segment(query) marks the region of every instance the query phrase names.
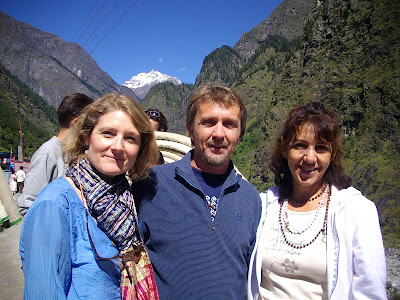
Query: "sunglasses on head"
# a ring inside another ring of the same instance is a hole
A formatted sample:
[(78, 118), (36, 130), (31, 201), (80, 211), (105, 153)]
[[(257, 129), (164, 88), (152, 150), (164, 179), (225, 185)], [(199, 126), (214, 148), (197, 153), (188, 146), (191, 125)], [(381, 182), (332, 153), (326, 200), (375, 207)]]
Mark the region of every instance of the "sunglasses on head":
[(158, 118), (160, 117), (160, 113), (156, 111), (151, 111), (151, 110), (149, 111), (145, 111), (146, 114), (151, 117)]

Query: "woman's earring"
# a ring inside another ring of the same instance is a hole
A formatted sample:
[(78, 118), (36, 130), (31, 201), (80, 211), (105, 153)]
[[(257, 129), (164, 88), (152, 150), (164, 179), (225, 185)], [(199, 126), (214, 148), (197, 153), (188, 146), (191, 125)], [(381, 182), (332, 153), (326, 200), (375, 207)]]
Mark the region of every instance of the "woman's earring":
[(87, 156), (88, 153), (88, 147), (89, 147), (88, 143), (85, 143), (86, 149), (84, 152)]

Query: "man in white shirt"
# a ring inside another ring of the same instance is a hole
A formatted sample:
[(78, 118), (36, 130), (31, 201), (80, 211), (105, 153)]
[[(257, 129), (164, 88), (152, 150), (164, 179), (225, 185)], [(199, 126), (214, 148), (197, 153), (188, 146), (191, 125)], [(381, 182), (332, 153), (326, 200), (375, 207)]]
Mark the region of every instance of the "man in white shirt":
[(23, 166), (20, 166), (20, 169), (16, 172), (17, 180), (17, 193), (22, 193), (22, 192), (24, 185), (25, 177), (26, 175), (23, 169)]

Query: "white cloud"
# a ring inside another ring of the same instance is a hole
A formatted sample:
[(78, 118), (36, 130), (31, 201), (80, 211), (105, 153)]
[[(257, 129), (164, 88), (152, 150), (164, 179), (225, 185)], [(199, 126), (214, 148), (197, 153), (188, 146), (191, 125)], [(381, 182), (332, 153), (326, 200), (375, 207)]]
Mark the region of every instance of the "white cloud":
[(186, 68), (182, 67), (178, 69), (181, 71), (186, 71)]
[(163, 58), (160, 58), (159, 57), (158, 62), (162, 63), (160, 62), (163, 62)]

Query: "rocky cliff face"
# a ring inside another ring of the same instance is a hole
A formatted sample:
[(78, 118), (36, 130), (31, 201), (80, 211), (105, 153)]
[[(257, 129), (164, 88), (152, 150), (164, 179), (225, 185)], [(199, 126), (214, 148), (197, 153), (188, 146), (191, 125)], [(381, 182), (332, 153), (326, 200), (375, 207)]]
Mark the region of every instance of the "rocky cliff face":
[(199, 86), (206, 83), (210, 83), (224, 85), (228, 86), (235, 80), (236, 76), (240, 71), (243, 66), (245, 60), (232, 48), (228, 46), (224, 46), (215, 50), (211, 53), (203, 60), (203, 64), (199, 74), (196, 79), (195, 85)]
[[(184, 117), (176, 118), (177, 115), (181, 116), (185, 116), (185, 105), (188, 100), (188, 96), (195, 88), (207, 83), (219, 84), (227, 86), (234, 87), (241, 95), (246, 104), (250, 116), (254, 115), (259, 108), (263, 95), (263, 91), (268, 89), (264, 86), (270, 84), (271, 78), (262, 75), (260, 78), (254, 78), (257, 82), (246, 83), (242, 85), (243, 78), (253, 80), (253, 68), (262, 68), (266, 63), (265, 55), (260, 59), (256, 52), (268, 47), (269, 40), (276, 39), (277, 36), (286, 41), (294, 40), (302, 36), (306, 20), (312, 11), (316, 4), (316, 0), (285, 0), (278, 6), (266, 20), (247, 33), (245, 33), (234, 47), (230, 47), (225, 45), (213, 51), (205, 57), (203, 64), (194, 86), (189, 85), (184, 87), (168, 85), (168, 89), (164, 84), (153, 86), (148, 95), (143, 99), (142, 106), (145, 108), (149, 107), (150, 102), (152, 107), (165, 108), (166, 113), (164, 113), (172, 126), (170, 128), (179, 133), (185, 134), (186, 130)], [(173, 99), (178, 95), (180, 96), (174, 100), (181, 103), (169, 115), (170, 107), (164, 103), (169, 99)], [(280, 57), (280, 61), (286, 58)], [(262, 86), (262, 92), (258, 89)], [(182, 94), (183, 90), (187, 95)], [(275, 65), (280, 62), (274, 62)]]
[[(400, 89), (399, 81), (400, 59), (400, 2), (388, 0), (326, 0), (310, 2), (309, 12), (301, 25), (303, 31), (290, 41), (288, 24), (284, 24), (286, 36), (270, 33), (278, 30), (271, 22), (263, 22), (271, 27), (257, 27), (254, 55), (252, 48), (224, 46), (215, 50), (204, 60), (203, 67), (197, 78), (195, 88), (201, 83), (210, 82), (227, 85), (237, 92), (244, 101), (249, 114), (246, 133), (234, 153), (233, 160), (240, 170), (259, 191), (274, 185), (273, 175), (268, 168), (269, 154), (279, 130), (291, 109), (312, 101), (321, 101), (336, 111), (341, 121), (345, 156), (344, 166), (353, 180), (353, 186), (358, 189), (369, 199), (375, 202), (379, 211), (381, 225), (386, 246), (400, 246), (400, 207), (399, 203), (400, 183)], [(158, 88), (156, 93), (149, 93), (157, 107), (164, 105), (168, 97), (181, 102), (171, 114), (184, 116), (184, 102), (187, 98), (173, 87), (169, 89)], [(294, 10), (287, 9), (296, 3), (291, 0), (286, 0), (282, 15), (277, 13), (275, 20), (280, 20)], [(177, 119), (174, 128), (180, 129), (184, 120)], [(299, 25), (294, 21), (291, 28)], [(171, 112), (167, 111), (167, 119)], [(251, 55), (246, 60), (245, 55)]]
[(41, 31), (25, 23), (17, 21), (0, 10), (0, 63), (25, 83), (52, 106), (57, 107), (64, 97), (71, 93), (80, 92), (96, 98), (110, 92), (115, 92), (128, 95), (137, 100), (136, 94), (128, 88), (117, 84), (108, 74), (104, 72), (84, 49), (77, 44), (66, 42), (56, 35)]
[(258, 49), (262, 47), (266, 40), (274, 36), (279, 36), (289, 41), (293, 40), (302, 36), (306, 22), (316, 4), (316, 0), (286, 0), (279, 4), (273, 11), (270, 17), (266, 18), (264, 21), (247, 33), (244, 33), (236, 45), (232, 48), (226, 45), (213, 51), (205, 58), (200, 72), (196, 79), (195, 85), (198, 86), (207, 82), (212, 82), (216, 84), (220, 84), (230, 86), (238, 78), (236, 78), (249, 63), (249, 60), (256, 55)]
[(241, 77), (241, 81), (236, 82), (234, 87), (244, 99), (253, 99), (254, 103), (247, 102), (247, 107), (257, 106), (257, 113), (252, 121), (257, 124), (256, 129), (249, 128), (249, 137), (253, 135), (262, 137), (251, 145), (242, 142), (238, 148), (247, 146), (253, 157), (250, 164), (249, 180), (261, 190), (265, 189), (274, 184), (272, 174), (268, 168), (269, 152), (288, 113), (294, 107), (305, 104), (313, 100), (322, 102), (336, 111), (342, 124), (343, 147), (345, 152), (344, 166), (353, 180), (353, 185), (377, 205), (386, 245), (400, 245), (399, 195), (400, 191), (400, 168), (398, 162), (400, 158), (400, 87), (399, 83), (400, 65), (400, 35), (397, 29), (400, 25), (400, 2), (388, 0), (354, 0), (350, 1), (334, 0), (319, 1), (306, 25), (303, 36), (297, 46), (288, 51), (281, 47), (267, 48), (256, 57), (255, 62)]
[(312, 11), (316, 4), (316, 0), (287, 0), (280, 3), (273, 11), (270, 17), (267, 18), (261, 23), (247, 33), (243, 34), (243, 35), (233, 48), (244, 58), (249, 58), (254, 55), (260, 44), (269, 37), (275, 35), (280, 35), (290, 40), (300, 37), (303, 33), (305, 22)]

